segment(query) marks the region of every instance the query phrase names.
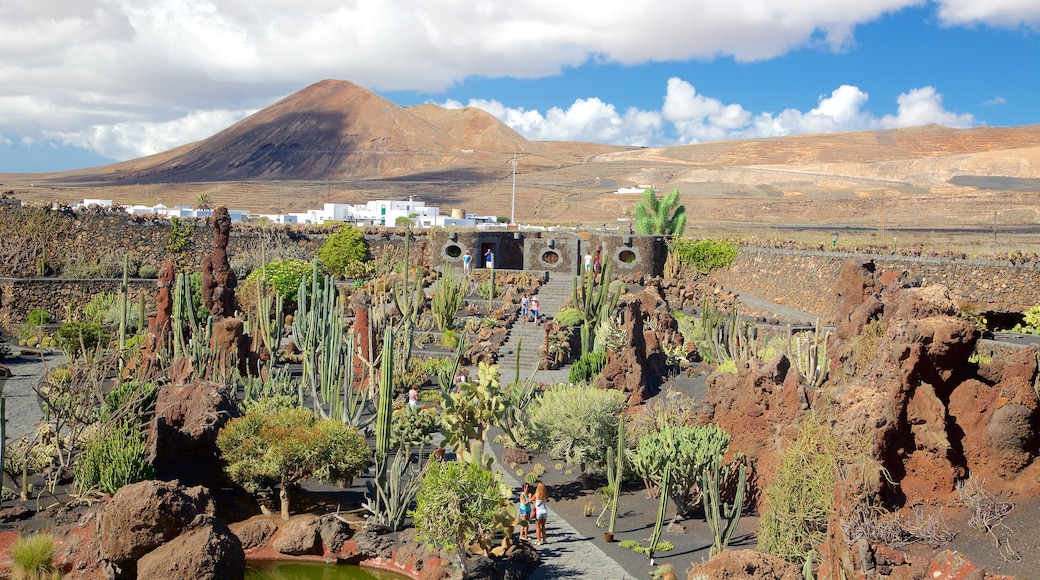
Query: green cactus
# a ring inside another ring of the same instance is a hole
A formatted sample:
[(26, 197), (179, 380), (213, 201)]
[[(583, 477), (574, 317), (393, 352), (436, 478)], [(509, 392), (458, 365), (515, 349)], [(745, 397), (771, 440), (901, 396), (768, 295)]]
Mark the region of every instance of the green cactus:
[(721, 466), (723, 458), (715, 455), (702, 470), (701, 485), (704, 495), (704, 504), (705, 518), (713, 534), (713, 545), (709, 553), (709, 559), (726, 549), (738, 524), (743, 507), (744, 495), (746, 486), (747, 468), (741, 461), (738, 472), (738, 481), (733, 504), (722, 502), (720, 490), (720, 482), (728, 480), (733, 465)]
[(594, 343), (595, 329), (601, 324), (608, 320), (616, 307), (620, 297), (620, 292), (610, 292), (611, 265), (608, 264), (600, 270), (598, 283), (594, 274), (584, 272), (579, 276), (575, 276), (572, 297), (572, 302), (581, 313), (581, 326), (580, 331), (582, 350), (582, 355), (592, 352), (595, 347)]
[(489, 287), (488, 298), (488, 303), (487, 314), (489, 315), (494, 309), (493, 305), (495, 297), (495, 270), (494, 263), (492, 260), (490, 269), (488, 287)]
[(610, 459), (608, 454), (608, 477), (612, 480), (609, 484), (613, 486), (613, 496), (611, 500), (611, 516), (608, 531), (614, 533), (621, 487), (623, 479), (624, 471), (625, 438), (624, 435), (624, 415), (618, 416), (618, 431), (616, 457), (613, 473), (611, 478)]
[(381, 371), (380, 390), (376, 418), (376, 461), (385, 467), (391, 444), (391, 417), (393, 409), (392, 405), (393, 363), (393, 350), (394, 352), (392, 329), (388, 328), (384, 331), (384, 337), (381, 358)]
[(399, 449), (395, 455), (393, 462), (388, 469), (377, 461), (375, 473), (383, 475), (366, 483), (367, 490), (366, 499), (362, 506), (373, 515), (372, 520), (387, 527), (392, 531), (398, 531), (404, 527), (409, 508), (419, 492), (425, 469), (419, 466), (424, 465), (421, 448), (415, 467), (409, 469), (411, 462), (411, 448), (405, 447)]
[(454, 320), (464, 301), (466, 289), (465, 279), (456, 279), (453, 268), (446, 266), (442, 271), (441, 277), (436, 281), (430, 304), (431, 311), (438, 328), (443, 331), (455, 328)]
[[(651, 566), (655, 565), (654, 556), (659, 542), (667, 505), (668, 493), (661, 493), (660, 495), (657, 516), (654, 528), (646, 554), (650, 561)], [(665, 467), (662, 483), (662, 489), (667, 489), (670, 477), (671, 465)]]
[(128, 285), (129, 263), (128, 257), (124, 255), (124, 261), (123, 274), (119, 290), (119, 303), (120, 311), (118, 335), (118, 348), (119, 370), (125, 368), (124, 354), (126, 350), (126, 336), (128, 316)]

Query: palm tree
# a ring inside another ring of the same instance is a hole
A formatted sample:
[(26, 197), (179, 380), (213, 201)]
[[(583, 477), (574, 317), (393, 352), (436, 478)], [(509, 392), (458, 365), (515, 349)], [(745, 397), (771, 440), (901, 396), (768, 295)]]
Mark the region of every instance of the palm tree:
[(644, 192), (642, 200), (636, 204), (634, 215), (636, 233), (643, 235), (681, 235), (685, 228), (686, 219), (684, 206), (679, 204), (679, 190), (675, 189), (667, 194), (659, 202), (653, 190), (648, 188)]
[(194, 208), (200, 210), (211, 210), (212, 208), (210, 199), (208, 195), (203, 193), (196, 196), (194, 200)]

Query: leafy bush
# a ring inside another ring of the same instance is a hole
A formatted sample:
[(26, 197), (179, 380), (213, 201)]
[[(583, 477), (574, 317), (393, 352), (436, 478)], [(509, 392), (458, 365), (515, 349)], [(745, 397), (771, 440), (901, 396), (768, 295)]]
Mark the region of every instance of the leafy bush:
[(151, 264), (143, 264), (139, 267), (137, 277), (139, 278), (146, 279), (156, 279), (158, 276), (158, 270), (156, 266)]
[(350, 225), (344, 225), (340, 230), (328, 236), (325, 243), (318, 253), (318, 258), (327, 271), (334, 276), (343, 276), (346, 268), (350, 265), (366, 262), (368, 255), (368, 249), (365, 243), (363, 230)]
[(12, 564), (11, 575), (12, 580), (43, 580), (60, 578), (60, 574), (53, 561), (57, 551), (57, 545), (54, 537), (47, 533), (35, 533), (27, 537), (19, 536), (12, 546), (10, 556)]
[(669, 252), (685, 266), (695, 268), (697, 273), (707, 273), (716, 269), (728, 267), (738, 255), (739, 247), (734, 243), (729, 241), (712, 239), (696, 240), (681, 238), (675, 238), (669, 244)]
[(341, 479), (348, 480), (360, 473), (370, 462), (372, 453), (358, 429), (337, 420), (319, 420), (308, 409), (290, 408), (267, 414), (249, 413), (228, 423), (219, 433), (217, 443), (229, 477), (249, 491), (253, 492), (280, 483), (282, 501), (281, 509), (284, 520), (289, 517), (292, 489), (301, 481), (312, 477), (325, 482)]
[(57, 333), (57, 340), (60, 348), (74, 358), (94, 352), (98, 346), (108, 344), (111, 340), (110, 336), (98, 323), (65, 322), (59, 329)]
[(584, 483), (586, 469), (598, 469), (605, 463), (605, 447), (617, 437), (617, 415), (627, 408), (628, 402), (627, 396), (620, 391), (596, 389), (588, 386), (556, 386), (545, 393), (534, 405), (529, 418), (528, 440), (536, 449), (548, 451), (552, 456), (562, 458), (572, 465), (581, 466)]
[[(476, 290), (476, 293), (479, 297), (487, 299), (491, 297), (491, 290), (492, 288), (490, 280), (480, 283)], [(495, 283), (494, 288), (494, 294), (496, 297), (501, 296), (501, 286)]]
[(765, 490), (765, 508), (759, 523), (758, 550), (800, 564), (810, 557), (819, 562), (818, 548), (825, 538), (834, 500), (835, 473), (838, 462), (836, 437), (824, 419), (811, 414), (800, 426), (797, 439), (789, 444), (783, 455), (780, 468)]
[(465, 548), (477, 543), (489, 554), (495, 534), (512, 524), (509, 501), (510, 490), (489, 470), (475, 464), (456, 461), (434, 461), (429, 464), (417, 497), (417, 505), (412, 514), (417, 532), (416, 539), (429, 546), (447, 550), (460, 552), (460, 558), (465, 558)]
[(243, 284), (245, 288), (253, 289), (263, 273), (266, 273), (267, 286), (283, 299), (293, 299), (297, 294), (300, 282), (312, 274), (312, 264), (306, 261), (295, 259), (278, 259), (270, 262), (265, 267), (254, 269), (247, 277)]
[(572, 367), (569, 373), (568, 379), (571, 384), (587, 384), (591, 382), (594, 377), (598, 375), (607, 364), (607, 358), (606, 354), (602, 352), (593, 351), (583, 355)]
[(139, 427), (129, 422), (123, 422), (107, 434), (92, 440), (78, 458), (74, 470), (76, 483), (82, 490), (100, 489), (103, 493), (112, 494), (125, 485), (154, 477), (154, 471), (146, 459), (145, 441)]

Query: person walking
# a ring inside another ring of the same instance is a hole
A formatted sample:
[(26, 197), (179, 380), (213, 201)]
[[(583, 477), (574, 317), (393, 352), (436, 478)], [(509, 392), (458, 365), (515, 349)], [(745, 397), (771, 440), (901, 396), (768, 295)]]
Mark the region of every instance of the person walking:
[(525, 482), (522, 486), (519, 496), (519, 524), (520, 528), (519, 535), (520, 540), (529, 540), (529, 529), (533, 506), (533, 497), (530, 488), (530, 484)]
[(419, 402), (419, 392), (414, 384), (408, 392), (408, 401), (410, 410), (414, 411), (418, 410)]
[(533, 500), (536, 528), (536, 538), (539, 545), (545, 544), (546, 539), (546, 531), (548, 507), (547, 508), (548, 496), (547, 489), (544, 482), (539, 482), (536, 489)]
[(526, 294), (522, 296), (520, 303), (520, 315), (521, 319), (527, 318), (529, 311), (529, 298)]
[(539, 315), (539, 307), (540, 305), (537, 296), (530, 298), (529, 305), (530, 312), (532, 316), (532, 320), (537, 323)]
[(472, 260), (472, 256), (471, 251), (467, 249), (463, 256), (463, 260), (464, 274), (469, 274)]
[(584, 272), (589, 273), (592, 267), (593, 259), (592, 255), (587, 251), (584, 256)]

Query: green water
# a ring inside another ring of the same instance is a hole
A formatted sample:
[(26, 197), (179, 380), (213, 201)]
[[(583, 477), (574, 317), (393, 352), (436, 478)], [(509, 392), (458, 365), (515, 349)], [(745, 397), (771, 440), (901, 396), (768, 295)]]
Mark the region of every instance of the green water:
[(409, 577), (389, 572), (362, 568), (358, 566), (312, 563), (288, 562), (249, 561), (245, 576), (245, 580), (401, 580)]

